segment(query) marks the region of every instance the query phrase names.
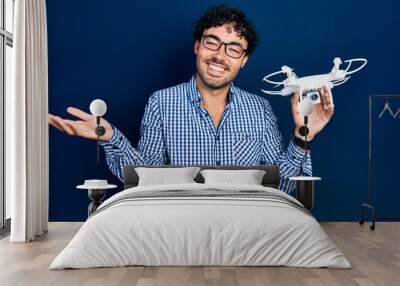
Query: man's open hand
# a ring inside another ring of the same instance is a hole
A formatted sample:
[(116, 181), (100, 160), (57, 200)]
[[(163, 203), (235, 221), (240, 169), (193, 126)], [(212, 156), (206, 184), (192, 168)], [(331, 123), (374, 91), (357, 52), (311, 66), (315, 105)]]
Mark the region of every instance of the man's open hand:
[[(97, 135), (95, 132), (96, 126), (96, 116), (87, 113), (79, 109), (70, 106), (67, 110), (68, 113), (80, 119), (81, 120), (72, 120), (64, 119), (56, 115), (48, 114), (48, 120), (49, 124), (53, 126), (62, 132), (65, 132), (70, 135), (79, 136), (88, 139), (97, 140)], [(104, 127), (106, 131), (104, 135), (99, 137), (103, 141), (109, 141), (112, 137), (113, 133), (111, 124), (102, 118), (100, 119), (100, 125)]]

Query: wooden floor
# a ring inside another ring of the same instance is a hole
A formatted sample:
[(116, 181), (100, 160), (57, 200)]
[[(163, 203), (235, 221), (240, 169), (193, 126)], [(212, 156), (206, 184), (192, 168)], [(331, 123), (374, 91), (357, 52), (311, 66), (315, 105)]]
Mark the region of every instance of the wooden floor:
[(135, 285), (139, 286), (165, 285), (169, 286), (190, 285), (252, 285), (256, 286), (269, 285), (379, 285), (387, 286), (400, 284), (400, 223), (391, 223), (378, 223), (375, 231), (370, 231), (367, 225), (361, 226), (356, 223), (322, 223), (323, 227), (350, 261), (354, 268), (348, 270), (338, 269), (314, 269), (279, 267), (129, 267), (76, 270), (48, 270), (49, 264), (79, 229), (82, 223), (50, 223), (48, 234), (30, 243), (10, 244), (8, 237), (0, 241), (0, 286), (35, 285), (66, 285), (70, 286), (79, 285)]

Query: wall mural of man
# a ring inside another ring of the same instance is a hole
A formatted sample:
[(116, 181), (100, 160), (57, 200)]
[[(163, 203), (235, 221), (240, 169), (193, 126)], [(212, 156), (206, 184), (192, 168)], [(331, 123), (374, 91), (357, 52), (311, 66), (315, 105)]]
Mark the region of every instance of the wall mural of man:
[[(188, 82), (155, 92), (150, 97), (145, 110), (140, 129), (140, 141), (135, 149), (124, 135), (112, 124), (102, 119), (101, 124), (107, 130), (101, 138), (107, 163), (112, 173), (122, 180), (123, 176), (122, 170), (125, 165), (162, 165), (166, 164), (177, 165), (279, 165), (281, 179), (280, 190), (290, 193), (292, 185), (287, 178), (301, 174), (301, 164), (308, 175), (312, 173), (311, 156), (304, 162), (303, 137), (299, 133), (299, 129), (303, 124), (303, 117), (297, 112), (298, 93), (293, 94), (291, 99), (292, 113), (295, 125), (293, 136), (287, 148), (283, 145), (283, 139), (278, 127), (276, 118), (267, 99), (245, 91), (232, 84), (258, 45), (258, 37), (254, 27), (240, 9), (224, 5), (208, 8), (194, 25), (194, 53), (196, 57), (196, 73)], [(96, 124), (95, 116), (70, 106), (67, 111), (80, 120), (70, 120), (49, 114), (49, 124), (68, 134), (95, 140), (97, 137), (94, 131)], [(320, 90), (321, 104), (315, 106), (314, 111), (309, 117), (308, 125), (309, 129), (307, 140), (312, 141), (316, 134), (321, 131), (331, 118), (334, 112), (334, 108), (329, 99), (328, 90)]]

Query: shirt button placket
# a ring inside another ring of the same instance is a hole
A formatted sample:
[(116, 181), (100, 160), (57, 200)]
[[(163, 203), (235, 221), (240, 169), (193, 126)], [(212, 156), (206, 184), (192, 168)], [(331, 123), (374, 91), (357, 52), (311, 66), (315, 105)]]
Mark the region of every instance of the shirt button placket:
[[(217, 151), (217, 147), (219, 143), (219, 136), (217, 133), (216, 138), (216, 154), (215, 154), (217, 157), (218, 152)], [(221, 164), (220, 159), (219, 161), (216, 157), (216, 164), (218, 166), (222, 165)]]

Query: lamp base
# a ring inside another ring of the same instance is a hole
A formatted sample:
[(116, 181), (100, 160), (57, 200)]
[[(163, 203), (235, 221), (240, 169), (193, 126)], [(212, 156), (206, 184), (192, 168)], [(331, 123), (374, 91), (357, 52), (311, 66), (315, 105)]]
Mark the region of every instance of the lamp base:
[(104, 199), (106, 194), (106, 189), (88, 189), (88, 194), (89, 198), (93, 201), (89, 204), (88, 209), (88, 217), (94, 212), (96, 211), (99, 206), (100, 206)]

